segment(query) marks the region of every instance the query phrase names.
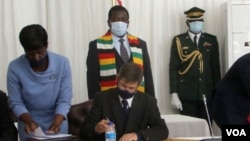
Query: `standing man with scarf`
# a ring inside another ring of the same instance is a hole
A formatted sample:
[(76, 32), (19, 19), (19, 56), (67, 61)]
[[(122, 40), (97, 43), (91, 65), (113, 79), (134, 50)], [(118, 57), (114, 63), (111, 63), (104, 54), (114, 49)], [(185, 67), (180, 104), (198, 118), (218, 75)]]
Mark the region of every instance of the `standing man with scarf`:
[(107, 90), (111, 88), (115, 88), (117, 85), (117, 73), (122, 65), (128, 62), (133, 62), (137, 64), (142, 68), (144, 73), (142, 81), (139, 87), (138, 86), (138, 91), (148, 93), (154, 97), (154, 86), (151, 68), (149, 54), (148, 54), (146, 42), (137, 37), (127, 33), (127, 30), (129, 22), (129, 14), (126, 8), (119, 5), (115, 5), (109, 10), (107, 23), (108, 23), (110, 29), (104, 35), (97, 39), (89, 43), (89, 49), (86, 63), (87, 65), (87, 79), (88, 95), (89, 99), (93, 99), (96, 92)]
[(197, 7), (194, 7), (183, 13), (188, 17), (186, 23), (189, 29), (186, 33), (175, 36), (172, 42), (169, 68), (170, 78), (170, 93), (172, 97), (171, 103), (176, 109), (180, 110), (180, 114), (187, 115), (207, 119), (205, 107), (203, 101), (203, 95), (205, 95), (208, 102), (208, 108), (210, 103), (209, 103), (212, 93), (213, 89), (218, 82), (221, 78), (220, 68), (219, 53), (219, 49), (217, 40), (216, 36), (206, 33), (202, 32), (204, 23), (203, 16), (205, 11)]

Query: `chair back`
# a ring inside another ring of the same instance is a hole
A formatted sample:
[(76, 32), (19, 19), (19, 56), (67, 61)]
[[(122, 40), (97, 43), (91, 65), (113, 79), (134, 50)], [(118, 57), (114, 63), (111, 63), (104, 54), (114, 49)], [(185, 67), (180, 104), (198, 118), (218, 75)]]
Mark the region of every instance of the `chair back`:
[(77, 136), (78, 136), (78, 135), (80, 128), (81, 123), (84, 121), (87, 115), (91, 109), (93, 105), (93, 101), (92, 99), (78, 104), (72, 105), (68, 114), (69, 131), (69, 135), (70, 134)]

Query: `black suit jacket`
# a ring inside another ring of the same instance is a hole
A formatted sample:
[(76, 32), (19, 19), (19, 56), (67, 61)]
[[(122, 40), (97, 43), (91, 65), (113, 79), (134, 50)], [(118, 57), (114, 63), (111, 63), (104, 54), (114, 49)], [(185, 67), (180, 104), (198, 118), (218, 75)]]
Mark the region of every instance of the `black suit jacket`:
[(115, 123), (116, 132), (117, 136), (117, 141), (124, 133), (139, 132), (143, 136), (145, 140), (155, 141), (159, 141), (164, 139), (168, 137), (169, 132), (164, 120), (160, 117), (160, 113), (157, 104), (156, 99), (148, 94), (136, 93), (133, 100), (128, 120), (126, 125), (124, 119), (124, 115), (122, 112), (122, 108), (118, 94), (118, 88), (113, 88), (115, 89), (110, 89), (101, 93), (98, 93), (97, 97), (94, 99), (94, 103), (92, 108), (84, 123), (81, 125), (80, 132), (80, 137), (83, 139), (92, 139), (96, 141), (104, 141), (104, 134), (96, 134), (94, 130), (96, 124), (103, 119), (109, 118), (109, 120)]
[[(95, 96), (96, 92), (99, 92), (100, 90), (99, 81), (100, 83), (100, 74), (98, 54), (97, 45), (97, 40), (94, 40), (89, 43), (89, 47), (86, 64), (87, 64), (87, 79), (88, 97), (89, 99), (93, 99)], [(138, 38), (140, 45), (139, 43), (139, 47), (143, 50), (142, 51), (144, 66), (143, 71), (144, 75), (145, 87), (145, 92), (153, 96), (155, 95), (154, 88), (153, 78), (152, 73), (150, 60), (147, 48), (146, 42)], [(115, 58), (116, 60), (116, 69), (118, 73), (120, 68), (124, 63), (122, 60), (122, 59), (114, 47)], [(132, 61), (132, 58), (130, 58), (130, 61)]]
[(0, 141), (17, 141), (18, 137), (17, 136), (17, 130), (11, 117), (10, 116), (10, 111), (8, 103), (8, 99), (6, 95), (3, 91), (0, 90)]
[(239, 58), (231, 67), (214, 90), (213, 94), (212, 105), (212, 111), (213, 117), (215, 121), (218, 125), (220, 127), (225, 124), (248, 124), (247, 122), (247, 118), (250, 113), (250, 55), (249, 53)]

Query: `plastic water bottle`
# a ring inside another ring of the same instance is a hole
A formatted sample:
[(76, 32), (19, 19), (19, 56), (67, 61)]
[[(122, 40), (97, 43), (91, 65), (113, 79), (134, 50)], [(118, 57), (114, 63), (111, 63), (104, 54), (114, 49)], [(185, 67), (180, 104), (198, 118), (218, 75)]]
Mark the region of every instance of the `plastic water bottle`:
[(109, 122), (108, 125), (109, 127), (105, 133), (105, 141), (116, 141), (116, 133), (113, 122)]

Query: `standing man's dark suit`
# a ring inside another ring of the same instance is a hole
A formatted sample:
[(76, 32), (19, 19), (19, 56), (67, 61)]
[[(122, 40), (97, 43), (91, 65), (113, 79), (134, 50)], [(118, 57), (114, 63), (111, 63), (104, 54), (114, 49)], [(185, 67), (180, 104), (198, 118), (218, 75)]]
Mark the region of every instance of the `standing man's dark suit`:
[[(89, 47), (88, 55), (87, 60), (87, 79), (88, 95), (89, 99), (93, 99), (96, 92), (101, 91), (100, 84), (100, 67), (98, 53), (99, 50), (97, 48), (97, 40), (95, 40), (90, 42)], [(151, 69), (151, 65), (149, 55), (147, 49), (147, 47), (146, 42), (138, 38), (139, 44), (135, 44), (131, 43), (130, 46), (136, 48), (140, 49), (142, 50), (143, 66), (144, 74), (144, 78), (145, 92), (150, 94), (153, 96), (155, 95), (154, 90), (153, 78)], [(120, 56), (117, 52), (115, 48), (114, 48), (110, 50), (107, 49), (107, 51), (110, 51), (114, 53), (115, 54), (116, 66), (116, 71), (118, 72), (120, 68), (124, 63)], [(132, 54), (129, 61), (133, 61), (133, 59)]]
[(10, 111), (8, 103), (8, 98), (4, 92), (0, 90), (0, 141), (17, 141), (18, 139), (18, 133), (13, 121), (10, 115)]
[(245, 55), (244, 55), (237, 60), (231, 67), (214, 90), (212, 102), (212, 111), (213, 117), (215, 121), (218, 125), (220, 128), (222, 125), (229, 124), (250, 124), (250, 55), (249, 53)]
[(118, 95), (119, 92), (117, 88), (113, 88), (115, 89), (110, 89), (101, 93), (98, 93), (98, 96), (94, 100), (94, 104), (92, 110), (87, 118), (86, 117), (85, 123), (82, 124), (80, 134), (84, 138), (88, 138), (93, 136), (95, 141), (104, 141), (104, 134), (97, 134), (94, 132), (95, 126), (101, 119), (109, 118), (109, 120), (115, 123), (116, 132), (117, 136), (117, 141), (124, 133), (135, 132), (140, 132), (145, 140), (155, 141), (159, 141), (167, 137), (168, 133), (164, 119), (160, 119), (160, 113), (157, 107), (156, 99), (151, 96), (147, 94), (136, 93), (132, 102), (132, 106), (130, 112), (127, 123), (126, 124), (124, 120), (124, 116), (122, 112), (122, 107)]
[[(87, 64), (87, 78), (88, 98), (92, 100), (95, 96), (94, 93), (116, 87), (117, 79), (116, 81), (117, 73), (122, 65), (128, 62), (133, 62), (139, 65), (143, 70), (144, 76), (142, 82), (138, 88), (139, 91), (148, 93), (153, 96), (155, 96), (153, 79), (150, 60), (147, 48), (146, 42), (139, 38), (128, 33), (127, 30), (129, 23), (129, 14), (126, 8), (119, 5), (115, 5), (109, 10), (108, 19), (109, 30), (102, 36), (97, 39), (90, 42), (89, 47), (86, 64)], [(129, 59), (125, 61), (121, 59), (120, 43), (119, 39), (123, 39), (124, 46), (128, 55)]]

